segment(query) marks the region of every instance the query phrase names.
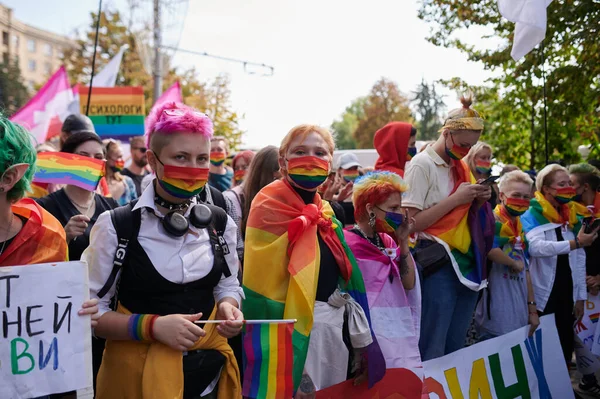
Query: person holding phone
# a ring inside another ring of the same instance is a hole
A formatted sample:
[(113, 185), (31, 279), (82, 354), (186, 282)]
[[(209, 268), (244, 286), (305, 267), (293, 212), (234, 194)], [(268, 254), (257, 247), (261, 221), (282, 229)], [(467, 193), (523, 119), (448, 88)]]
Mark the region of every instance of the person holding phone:
[(491, 205), (487, 202), (491, 195), (490, 186), (477, 183), (467, 164), (462, 159), (478, 141), (484, 127), (484, 122), (479, 113), (471, 108), (472, 99), (462, 97), (462, 108), (450, 111), (437, 141), (413, 158), (406, 171), (405, 178), (411, 189), (405, 193), (402, 202), (416, 222), (415, 231), (419, 232), (414, 254), (423, 274), (422, 294), (423, 298), (422, 323), (419, 346), (423, 360), (433, 359), (463, 348), (480, 290), (486, 286), (486, 271), (485, 258), (493, 243), (493, 229), (494, 223)]
[[(492, 170), (492, 166), (493, 150), (491, 146), (485, 142), (479, 141), (471, 149), (465, 158), (465, 161), (468, 165), (475, 178), (478, 182), (484, 179), (486, 180), (488, 185), (492, 188), (491, 195), (489, 202), (494, 209), (498, 202), (498, 187), (496, 183), (497, 177), (491, 176)], [(489, 177), (494, 178), (490, 182)]]
[(566, 363), (570, 363), (574, 347), (573, 313), (578, 320), (583, 316), (584, 303), (587, 298), (586, 273), (586, 254), (583, 248), (591, 246), (598, 236), (597, 230), (586, 234), (572, 201), (576, 194), (567, 169), (557, 164), (550, 164), (541, 170), (536, 179), (536, 193), (529, 210), (520, 218), (529, 244), (531, 278), (534, 289), (536, 306), (541, 315), (554, 314), (557, 329)]
[[(569, 166), (570, 180), (576, 192), (573, 203), (578, 215), (583, 218), (585, 232), (588, 233), (598, 229), (600, 225), (600, 195), (598, 191), (600, 188), (600, 171), (595, 167), (587, 163), (583, 163)], [(595, 295), (599, 294), (600, 280), (600, 240), (595, 240), (592, 245), (585, 247), (586, 259), (586, 282), (587, 288), (590, 294)], [(600, 386), (594, 374), (582, 375), (579, 385), (580, 390), (587, 393), (600, 394)]]

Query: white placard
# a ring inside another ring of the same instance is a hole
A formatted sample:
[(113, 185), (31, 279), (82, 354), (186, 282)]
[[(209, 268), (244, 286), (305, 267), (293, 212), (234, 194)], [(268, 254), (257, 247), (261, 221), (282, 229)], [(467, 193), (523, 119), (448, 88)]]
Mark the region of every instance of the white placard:
[(62, 263), (4, 267), (0, 267), (0, 399), (33, 398), (49, 394), (67, 392), (92, 386), (91, 333), (90, 316), (77, 316), (83, 302), (89, 298), (87, 265), (82, 262), (62, 262)]
[(437, 359), (431, 360), (423, 363), (425, 371), (426, 383), (431, 399), (484, 398), (552, 398), (569, 399), (574, 397), (570, 379), (563, 355), (554, 321), (554, 314), (540, 318), (541, 323), (533, 337), (528, 337), (529, 327), (524, 327), (499, 337), (485, 341)]

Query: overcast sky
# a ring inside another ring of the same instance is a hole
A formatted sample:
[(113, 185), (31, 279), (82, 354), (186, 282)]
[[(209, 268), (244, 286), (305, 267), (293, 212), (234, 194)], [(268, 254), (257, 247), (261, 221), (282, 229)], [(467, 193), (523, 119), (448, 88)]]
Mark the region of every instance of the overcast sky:
[[(290, 128), (300, 123), (313, 123), (329, 126), (354, 98), (367, 94), (375, 81), (384, 76), (397, 82), (403, 92), (410, 93), (423, 78), (428, 81), (459, 76), (473, 84), (481, 84), (490, 75), (480, 64), (466, 61), (466, 56), (457, 51), (436, 47), (424, 40), (430, 28), (416, 16), (420, 0), (303, 0), (190, 0), (189, 6), (176, 8), (181, 15), (179, 22), (171, 16), (168, 22), (169, 43), (176, 42), (181, 30), (180, 48), (263, 63), (276, 67), (274, 75), (269, 77), (246, 73), (241, 65), (179, 53), (174, 58), (175, 65), (183, 67), (196, 66), (200, 79), (208, 79), (220, 73), (231, 75), (233, 108), (245, 116), (241, 126), (246, 130), (245, 143), (253, 148), (271, 144), (277, 145)], [(73, 30), (89, 25), (89, 11), (97, 10), (98, 2), (87, 0), (0, 0), (4, 4), (14, 9), (16, 17), (24, 22), (62, 34), (72, 34)], [(445, 101), (451, 109), (457, 106), (456, 94), (449, 94)], [(111, 0), (108, 5), (125, 10), (126, 0)], [(152, 0), (144, 0), (142, 15), (151, 12)], [(473, 30), (468, 35), (477, 42), (479, 33)]]

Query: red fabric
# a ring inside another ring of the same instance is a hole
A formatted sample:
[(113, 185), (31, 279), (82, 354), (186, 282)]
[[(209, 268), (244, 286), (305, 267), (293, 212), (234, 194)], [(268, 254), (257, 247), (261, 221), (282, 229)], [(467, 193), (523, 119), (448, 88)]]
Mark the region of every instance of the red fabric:
[(379, 157), (375, 165), (375, 170), (381, 170), (390, 171), (398, 174), (404, 178), (404, 171), (408, 150), (408, 144), (412, 127), (411, 123), (401, 122), (390, 122), (375, 133), (374, 140), (374, 146), (378, 153)]
[(345, 281), (349, 280), (352, 270), (352, 266), (336, 233), (332, 225), (332, 220), (323, 216), (322, 202), (317, 193), (315, 196), (315, 203), (305, 205), (298, 216), (291, 220), (288, 226), (288, 255), (291, 255), (293, 249), (296, 242), (305, 232), (311, 226), (316, 224), (320, 235), (325, 243), (330, 249), (336, 261), (340, 268), (341, 274)]
[(101, 195), (107, 197), (112, 197), (105, 177), (102, 177), (99, 183), (100, 191)]

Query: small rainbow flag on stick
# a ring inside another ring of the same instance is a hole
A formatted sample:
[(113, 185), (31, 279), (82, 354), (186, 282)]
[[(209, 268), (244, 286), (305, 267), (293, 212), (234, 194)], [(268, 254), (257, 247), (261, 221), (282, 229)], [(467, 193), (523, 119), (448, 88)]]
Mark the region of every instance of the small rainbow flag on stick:
[(105, 161), (70, 153), (54, 152), (42, 152), (37, 155), (37, 171), (34, 177), (34, 183), (70, 184), (84, 189), (90, 191), (94, 191), (104, 173), (105, 167)]
[(270, 323), (268, 324), (247, 324), (243, 341), (245, 357), (245, 365), (243, 387), (243, 396), (250, 398), (268, 398), (285, 399), (293, 397), (293, 356), (292, 335), (294, 328), (294, 323)]

